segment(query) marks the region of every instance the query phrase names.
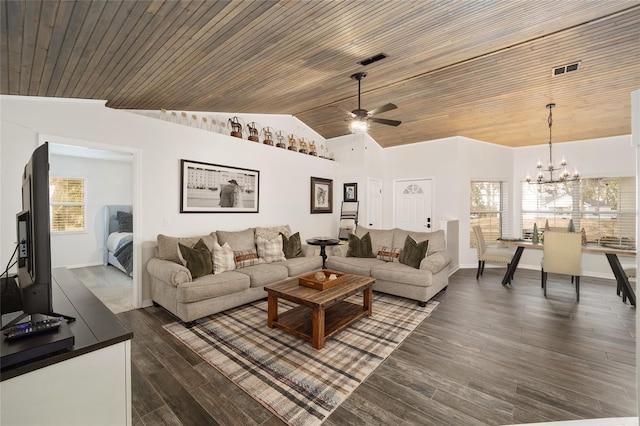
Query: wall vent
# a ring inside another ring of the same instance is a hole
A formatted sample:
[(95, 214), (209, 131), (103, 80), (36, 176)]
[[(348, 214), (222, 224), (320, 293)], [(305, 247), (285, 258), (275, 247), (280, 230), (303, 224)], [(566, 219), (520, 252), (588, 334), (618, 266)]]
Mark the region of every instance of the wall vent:
[(358, 62), (360, 65), (365, 66), (370, 64), (381, 60), (386, 58), (388, 56), (384, 53), (380, 53), (378, 54)]
[(557, 67), (552, 68), (552, 76), (556, 76), (564, 74), (571, 72), (576, 71), (580, 68), (581, 62), (582, 61), (578, 61), (576, 62)]

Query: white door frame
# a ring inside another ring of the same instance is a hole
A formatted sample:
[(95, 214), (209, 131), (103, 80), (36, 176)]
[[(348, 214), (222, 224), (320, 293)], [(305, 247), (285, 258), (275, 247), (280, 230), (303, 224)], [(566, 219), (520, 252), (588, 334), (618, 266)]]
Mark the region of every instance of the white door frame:
[(366, 207), (367, 219), (366, 223), (367, 223), (366, 227), (369, 228), (372, 221), (371, 214), (373, 213), (369, 207), (369, 198), (371, 183), (376, 181), (379, 185), (380, 189), (380, 195), (379, 212), (378, 210), (379, 218), (379, 223), (373, 225), (378, 227), (378, 229), (381, 227), (383, 222), (382, 217), (382, 203), (383, 205), (382, 199), (383, 181), (377, 178), (367, 177), (367, 190), (366, 194), (367, 198)]
[(135, 213), (133, 224), (133, 253), (132, 296), (133, 308), (136, 309), (142, 307), (142, 251), (140, 239), (141, 232), (140, 225), (141, 221), (135, 219), (143, 217), (141, 210), (142, 207), (140, 185), (141, 185), (141, 150), (137, 148), (94, 142), (81, 139), (77, 139), (61, 136), (44, 134), (40, 133), (38, 136), (38, 146), (48, 142), (55, 144), (67, 145), (99, 150), (126, 153), (132, 155), (132, 208)]

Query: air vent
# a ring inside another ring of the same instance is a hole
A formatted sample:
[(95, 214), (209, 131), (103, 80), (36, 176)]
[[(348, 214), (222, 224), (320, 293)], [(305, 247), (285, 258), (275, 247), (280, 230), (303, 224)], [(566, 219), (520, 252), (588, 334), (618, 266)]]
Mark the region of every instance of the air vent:
[(357, 62), (361, 65), (365, 66), (370, 64), (381, 60), (386, 58), (388, 56), (384, 53), (380, 53), (376, 55), (363, 60), (359, 62)]
[(581, 61), (577, 61), (579, 62), (576, 62), (557, 67), (552, 68), (552, 76), (562, 75), (563, 74), (571, 72), (576, 71), (580, 68)]

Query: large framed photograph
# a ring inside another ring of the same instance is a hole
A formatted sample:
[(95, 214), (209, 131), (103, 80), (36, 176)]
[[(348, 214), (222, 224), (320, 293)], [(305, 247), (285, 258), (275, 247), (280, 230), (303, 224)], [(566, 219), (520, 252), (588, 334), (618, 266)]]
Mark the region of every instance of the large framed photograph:
[(311, 177), (310, 208), (312, 214), (319, 213), (332, 213), (333, 201), (333, 181), (329, 179)]
[(344, 188), (343, 201), (348, 202), (358, 201), (357, 200), (357, 183), (344, 183)]
[(228, 166), (212, 164), (186, 160), (181, 160), (181, 190), (180, 213), (259, 213), (259, 171)]

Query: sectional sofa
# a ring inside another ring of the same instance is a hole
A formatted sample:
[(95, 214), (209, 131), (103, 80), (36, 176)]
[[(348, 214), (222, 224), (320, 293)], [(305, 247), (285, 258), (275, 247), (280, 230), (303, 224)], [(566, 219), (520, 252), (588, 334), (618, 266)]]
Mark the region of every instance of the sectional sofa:
[[(356, 254), (362, 257), (346, 257), (352, 241), (347, 245), (335, 246), (331, 248), (326, 264), (327, 268), (343, 272), (373, 277), (376, 281), (373, 286), (374, 290), (416, 300), (423, 307), (428, 300), (447, 287), (451, 257), (446, 248), (445, 234), (443, 230), (432, 232), (415, 232), (403, 230), (398, 228), (385, 230), (368, 229), (359, 225), (354, 234), (356, 240), (363, 239), (367, 234), (371, 241), (372, 254)], [(416, 244), (428, 240), (426, 254), (423, 258), (416, 260), (414, 267), (400, 262), (402, 253), (407, 242), (407, 237), (411, 237)]]
[(294, 277), (304, 275), (322, 268), (322, 259), (319, 255), (319, 248), (301, 244), (299, 234), (292, 234), (288, 225), (283, 226), (251, 228), (238, 232), (216, 231), (206, 235), (182, 238), (158, 235), (156, 254), (146, 265), (150, 278), (152, 300), (188, 324), (197, 319), (264, 298), (266, 294), (264, 286)]

